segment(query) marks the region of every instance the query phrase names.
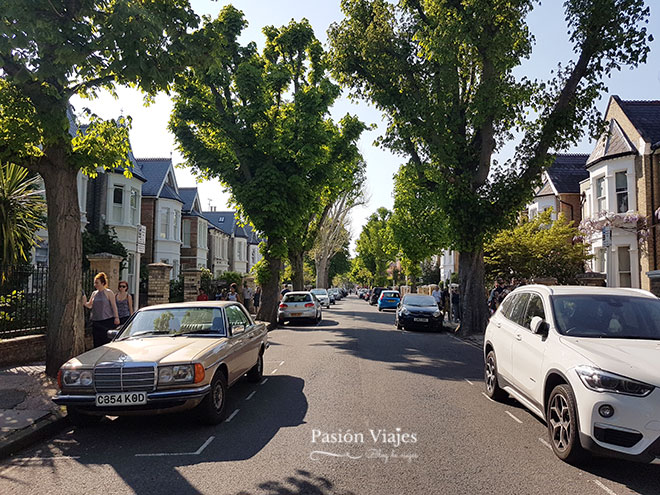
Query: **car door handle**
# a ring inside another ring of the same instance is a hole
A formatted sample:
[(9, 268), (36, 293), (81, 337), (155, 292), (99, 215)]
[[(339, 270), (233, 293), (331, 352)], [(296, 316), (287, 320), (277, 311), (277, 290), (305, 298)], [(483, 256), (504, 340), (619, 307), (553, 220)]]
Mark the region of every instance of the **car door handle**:
[(497, 328), (501, 328), (501, 322), (498, 321), (495, 323)]
[(522, 341), (522, 335), (520, 334), (516, 334), (515, 338), (517, 339), (515, 340)]

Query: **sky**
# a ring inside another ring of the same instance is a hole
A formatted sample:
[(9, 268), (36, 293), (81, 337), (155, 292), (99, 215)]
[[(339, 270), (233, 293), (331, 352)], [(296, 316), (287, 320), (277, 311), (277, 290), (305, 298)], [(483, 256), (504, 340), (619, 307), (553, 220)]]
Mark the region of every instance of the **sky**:
[[(78, 111), (86, 106), (103, 118), (117, 118), (120, 114), (132, 116), (131, 142), (136, 158), (172, 156), (174, 164), (182, 164), (183, 158), (177, 150), (173, 135), (166, 129), (172, 107), (171, 99), (165, 94), (158, 95), (154, 104), (144, 108), (142, 95), (136, 90), (120, 87), (117, 100), (106, 93), (92, 101), (75, 98), (72, 102)], [(255, 41), (261, 49), (265, 40), (261, 30), (266, 25), (281, 26), (293, 20), (308, 19), (315, 31), (316, 37), (325, 44), (327, 40), (326, 32), (331, 23), (340, 21), (343, 17), (339, 0), (248, 0), (222, 1), (192, 0), (191, 4), (198, 15), (216, 16), (223, 6), (231, 3), (243, 11), (249, 24), (242, 34), (241, 42)], [(405, 159), (373, 145), (374, 140), (384, 132), (385, 124), (380, 112), (365, 102), (354, 103), (348, 100), (346, 91), (330, 111), (335, 120), (348, 113), (356, 115), (367, 124), (375, 124), (376, 128), (363, 134), (359, 146), (367, 165), (367, 189), (369, 200), (365, 206), (356, 208), (352, 213), (352, 248), (369, 215), (381, 206), (391, 209), (393, 205), (393, 176)], [(546, 0), (529, 15), (528, 23), (536, 41), (532, 55), (517, 71), (518, 76), (525, 75), (531, 79), (549, 79), (558, 62), (566, 63), (573, 58), (572, 47), (569, 43), (560, 0)], [(625, 100), (660, 100), (660, 0), (645, 0), (651, 8), (651, 17), (648, 28), (656, 39), (651, 45), (651, 51), (646, 64), (634, 70), (624, 68), (606, 81), (609, 90), (598, 103), (599, 111), (604, 112), (610, 95), (618, 95)], [(228, 195), (217, 181), (198, 182), (186, 168), (177, 168), (176, 173), (179, 186), (184, 187), (198, 186), (203, 209), (207, 210), (212, 205), (219, 210), (227, 208)], [(594, 144), (586, 139), (570, 152), (590, 153)], [(513, 152), (514, 143), (500, 151), (501, 161)]]

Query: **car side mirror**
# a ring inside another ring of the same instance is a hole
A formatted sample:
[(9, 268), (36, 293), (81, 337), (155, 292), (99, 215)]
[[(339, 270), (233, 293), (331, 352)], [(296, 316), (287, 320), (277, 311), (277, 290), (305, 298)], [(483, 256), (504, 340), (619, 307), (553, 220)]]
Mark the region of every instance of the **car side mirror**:
[(116, 329), (112, 329), (107, 331), (107, 339), (111, 341), (115, 339), (118, 334), (119, 331)]
[(544, 335), (548, 334), (548, 324), (542, 318), (538, 316), (534, 316), (531, 321), (530, 328), (533, 334)]

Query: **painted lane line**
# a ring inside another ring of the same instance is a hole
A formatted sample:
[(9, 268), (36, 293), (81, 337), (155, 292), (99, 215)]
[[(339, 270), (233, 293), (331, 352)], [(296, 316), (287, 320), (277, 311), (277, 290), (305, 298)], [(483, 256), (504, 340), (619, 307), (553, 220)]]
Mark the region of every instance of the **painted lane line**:
[(274, 369), (271, 373), (271, 375), (275, 374), (278, 370), (278, 368)]
[(236, 409), (225, 421), (225, 422), (229, 422), (237, 415), (240, 410), (241, 409)]
[(282, 366), (283, 365), (285, 361), (281, 361), (279, 365), (280, 366)]
[(465, 380), (468, 384), (473, 385), (475, 384), (466, 378), (465, 379)]
[(546, 440), (542, 438), (538, 438), (539, 442), (543, 444), (545, 446), (551, 450), (552, 450), (552, 446)]
[(135, 454), (134, 457), (154, 457), (177, 456), (183, 456), (200, 455), (210, 443), (214, 440), (215, 436), (210, 436), (202, 445), (201, 447), (194, 452), (176, 453), (155, 453)]
[(481, 394), (490, 401), (492, 402), (496, 402), (494, 400), (489, 397), (483, 392)]
[(263, 381), (261, 381), (260, 385), (264, 385), (268, 380), (268, 378), (264, 378)]
[(606, 486), (601, 482), (598, 480), (593, 480), (594, 483), (601, 488), (607, 493), (610, 495), (617, 495), (616, 492), (615, 492)]
[(513, 419), (520, 424), (524, 423), (518, 418), (508, 411), (505, 411), (505, 413), (511, 417)]
[(252, 391), (246, 398), (245, 401), (249, 400), (255, 395), (256, 391)]

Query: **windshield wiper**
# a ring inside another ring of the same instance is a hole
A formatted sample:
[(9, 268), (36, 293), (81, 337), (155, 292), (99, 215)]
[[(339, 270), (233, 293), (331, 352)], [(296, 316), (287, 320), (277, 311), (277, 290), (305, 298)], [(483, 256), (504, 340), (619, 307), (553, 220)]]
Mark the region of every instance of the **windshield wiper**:
[(173, 335), (174, 337), (181, 336), (199, 334), (211, 335), (224, 336), (224, 334), (218, 331), (208, 330), (191, 330), (193, 331), (188, 331), (180, 333)]
[(126, 337), (125, 339), (146, 335), (165, 334), (171, 334), (171, 332), (169, 331), (155, 330), (151, 330), (149, 331), (145, 331), (132, 334)]

